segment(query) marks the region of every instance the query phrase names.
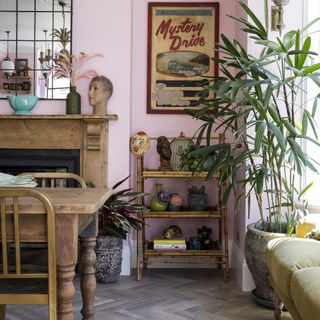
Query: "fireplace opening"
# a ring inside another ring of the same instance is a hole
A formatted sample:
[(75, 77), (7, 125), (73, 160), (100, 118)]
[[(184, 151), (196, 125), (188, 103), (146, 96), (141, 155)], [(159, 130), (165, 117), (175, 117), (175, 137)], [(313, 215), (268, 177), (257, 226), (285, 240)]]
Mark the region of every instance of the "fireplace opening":
[[(15, 175), (25, 172), (66, 172), (80, 174), (80, 150), (72, 149), (63, 150), (49, 149), (0, 149), (0, 172)], [(69, 179), (66, 185), (66, 187), (75, 187), (75, 182)]]

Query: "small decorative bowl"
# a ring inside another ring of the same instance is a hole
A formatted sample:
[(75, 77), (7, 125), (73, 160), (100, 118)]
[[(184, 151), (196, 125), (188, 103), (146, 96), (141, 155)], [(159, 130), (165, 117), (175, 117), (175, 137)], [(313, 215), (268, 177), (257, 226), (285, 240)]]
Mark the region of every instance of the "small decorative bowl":
[(8, 100), (11, 106), (15, 111), (14, 114), (31, 114), (31, 111), (35, 106), (39, 98), (36, 96), (20, 95), (16, 95), (18, 96), (7, 96), (7, 100)]

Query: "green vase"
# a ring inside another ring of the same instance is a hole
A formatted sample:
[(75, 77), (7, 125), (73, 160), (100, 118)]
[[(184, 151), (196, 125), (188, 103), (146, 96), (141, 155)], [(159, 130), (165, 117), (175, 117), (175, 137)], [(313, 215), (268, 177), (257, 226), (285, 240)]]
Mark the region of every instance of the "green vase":
[(76, 91), (76, 87), (74, 86), (70, 86), (70, 91), (67, 96), (66, 103), (66, 113), (69, 114), (81, 114), (81, 98), (80, 94)]
[(170, 199), (170, 195), (164, 191), (162, 189), (162, 184), (156, 183), (155, 186), (156, 192), (152, 199), (151, 200), (150, 205), (150, 209), (153, 211), (166, 211), (167, 207), (168, 204)]

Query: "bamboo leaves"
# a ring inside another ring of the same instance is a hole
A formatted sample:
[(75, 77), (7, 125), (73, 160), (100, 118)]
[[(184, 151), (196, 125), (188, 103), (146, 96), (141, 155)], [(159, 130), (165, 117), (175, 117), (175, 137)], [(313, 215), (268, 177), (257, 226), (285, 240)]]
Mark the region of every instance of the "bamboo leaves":
[[(267, 30), (260, 20), (244, 2), (240, 0), (240, 4), (250, 21), (240, 18), (231, 17), (243, 25), (242, 31), (250, 36), (261, 49), (256, 58), (249, 54), (238, 41), (229, 39), (226, 35), (221, 35), (221, 43), (216, 46), (220, 56), (219, 60), (221, 76), (212, 80), (212, 84), (205, 88), (206, 92), (213, 91), (215, 99), (206, 100), (206, 95), (202, 95), (202, 102), (207, 106), (199, 112), (188, 112), (195, 118), (204, 121), (198, 132), (198, 143), (194, 155), (201, 156), (203, 162), (210, 152), (216, 152), (216, 162), (209, 172), (208, 177), (212, 176), (216, 171), (220, 171), (220, 181), (229, 183), (223, 198), (226, 202), (232, 191), (236, 194), (237, 203), (243, 195), (250, 200), (253, 193), (259, 205), (261, 221), (279, 221), (283, 216), (291, 226), (290, 233), (295, 217), (295, 203), (310, 186), (301, 192), (298, 187), (298, 181), (307, 168), (317, 172), (318, 164), (305, 153), (301, 146), (307, 141), (319, 148), (316, 119), (318, 106), (318, 97), (315, 97), (313, 105), (309, 108), (307, 102), (300, 103), (302, 97), (305, 93), (305, 83), (309, 78), (320, 88), (320, 62), (313, 63), (318, 54), (310, 50), (312, 46), (312, 36), (304, 36), (305, 29), (290, 31), (275, 40), (269, 39)], [(209, 146), (209, 138), (215, 130), (231, 133), (234, 141)], [(236, 191), (240, 184), (246, 190), (243, 194)], [(199, 148), (202, 139), (208, 143), (205, 148)], [(269, 17), (266, 11), (264, 21), (268, 26)], [(266, 220), (266, 210), (270, 214)], [(239, 175), (239, 168), (243, 174)]]

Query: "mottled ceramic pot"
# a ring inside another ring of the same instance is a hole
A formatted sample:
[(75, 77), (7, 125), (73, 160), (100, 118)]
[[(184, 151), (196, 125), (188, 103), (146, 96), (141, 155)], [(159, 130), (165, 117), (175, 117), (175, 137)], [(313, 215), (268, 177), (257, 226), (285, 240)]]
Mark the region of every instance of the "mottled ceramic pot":
[(103, 283), (110, 283), (118, 280), (121, 272), (121, 271), (123, 240), (119, 238), (112, 236), (103, 236), (99, 235), (97, 238), (96, 249), (96, 278), (98, 282)]

